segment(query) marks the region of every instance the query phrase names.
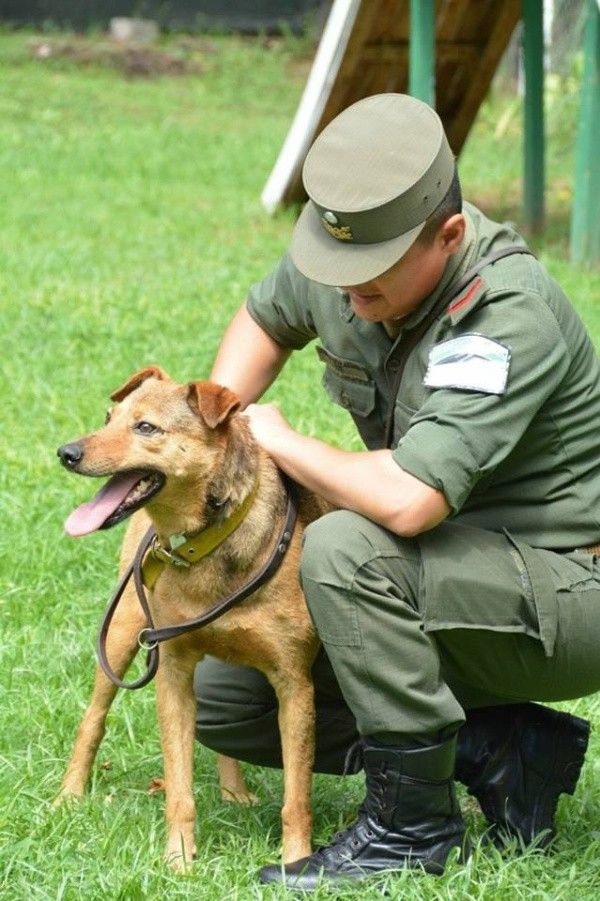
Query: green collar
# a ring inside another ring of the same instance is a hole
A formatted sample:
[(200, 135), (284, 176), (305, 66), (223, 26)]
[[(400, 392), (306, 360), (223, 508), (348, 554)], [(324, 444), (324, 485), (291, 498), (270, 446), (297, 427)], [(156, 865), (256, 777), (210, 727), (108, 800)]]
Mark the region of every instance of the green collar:
[(169, 541), (170, 548), (163, 547), (156, 536), (142, 564), (142, 576), (144, 585), (151, 591), (159, 576), (167, 564), (186, 567), (198, 562), (218, 547), (233, 533), (246, 517), (256, 499), (259, 484), (257, 480), (253, 488), (239, 507), (222, 523), (212, 525), (202, 530), (187, 540), (182, 536), (172, 536)]

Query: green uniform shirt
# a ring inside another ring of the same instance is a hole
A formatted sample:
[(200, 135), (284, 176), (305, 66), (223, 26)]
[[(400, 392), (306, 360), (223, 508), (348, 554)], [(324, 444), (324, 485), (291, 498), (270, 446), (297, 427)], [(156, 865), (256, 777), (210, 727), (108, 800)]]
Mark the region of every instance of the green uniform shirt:
[(392, 398), (392, 387), (404, 338), (437, 303), (443, 311), (409, 355), (395, 404), (394, 459), (404, 470), (443, 492), (458, 522), (494, 531), (505, 529), (537, 548), (570, 549), (600, 542), (600, 366), (586, 330), (561, 289), (532, 256), (516, 254), (487, 267), (456, 297), (456, 285), (477, 260), (506, 246), (526, 246), (511, 226), (490, 221), (476, 208), (465, 203), (467, 230), (461, 250), (451, 257), (438, 287), (402, 324), (401, 332), (393, 338), (382, 324), (356, 318), (344, 293), (305, 279), (286, 255), (269, 276), (251, 289), (247, 309), (256, 322), (282, 346), (296, 349), (319, 337), (317, 352), (325, 367), (323, 385), (332, 400), (350, 411), (368, 448), (384, 447), (385, 422)]

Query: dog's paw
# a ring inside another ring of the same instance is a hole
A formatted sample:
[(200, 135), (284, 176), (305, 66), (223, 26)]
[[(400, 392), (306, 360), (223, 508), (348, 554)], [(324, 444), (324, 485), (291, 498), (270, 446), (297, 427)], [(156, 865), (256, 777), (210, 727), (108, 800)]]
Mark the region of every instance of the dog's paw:
[(165, 862), (173, 873), (180, 875), (188, 875), (191, 871), (193, 861), (187, 859), (180, 854), (173, 854), (169, 855), (165, 855)]
[(257, 795), (250, 791), (247, 787), (239, 788), (230, 788), (225, 786), (221, 786), (221, 797), (224, 802), (249, 806), (255, 805), (259, 803), (259, 799)]
[(79, 790), (63, 787), (59, 792), (52, 802), (52, 808), (57, 809), (80, 802), (84, 794), (84, 789)]
[(196, 849), (195, 844), (188, 844), (183, 842), (181, 834), (179, 834), (168, 842), (164, 857), (165, 862), (173, 872), (181, 875), (185, 875), (191, 872), (196, 855)]

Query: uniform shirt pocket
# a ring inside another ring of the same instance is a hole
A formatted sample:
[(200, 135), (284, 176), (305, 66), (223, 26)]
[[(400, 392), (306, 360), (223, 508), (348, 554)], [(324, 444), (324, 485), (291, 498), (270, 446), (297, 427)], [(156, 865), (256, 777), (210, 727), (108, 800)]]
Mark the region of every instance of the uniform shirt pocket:
[(366, 417), (372, 413), (375, 407), (376, 399), (376, 392), (375, 383), (366, 369), (356, 362), (339, 357), (319, 346), (316, 350), (320, 360), (325, 363), (326, 367), (322, 382), (328, 395), (332, 401), (357, 416)]

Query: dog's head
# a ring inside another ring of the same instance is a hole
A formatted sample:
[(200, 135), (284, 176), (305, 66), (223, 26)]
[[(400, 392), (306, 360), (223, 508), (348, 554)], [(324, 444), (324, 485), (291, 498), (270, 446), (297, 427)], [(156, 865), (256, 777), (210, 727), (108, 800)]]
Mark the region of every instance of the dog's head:
[(198, 381), (182, 385), (175, 382), (159, 367), (151, 366), (136, 373), (110, 396), (114, 406), (108, 411), (105, 424), (101, 429), (60, 447), (57, 452), (63, 465), (70, 470), (86, 476), (112, 476), (91, 501), (78, 507), (67, 520), (65, 527), (69, 535), (78, 536), (115, 525), (149, 502), (163, 490), (168, 480), (184, 483), (190, 477), (197, 482), (207, 478), (223, 451), (231, 416), (240, 406), (240, 400), (228, 389), (210, 382)]

